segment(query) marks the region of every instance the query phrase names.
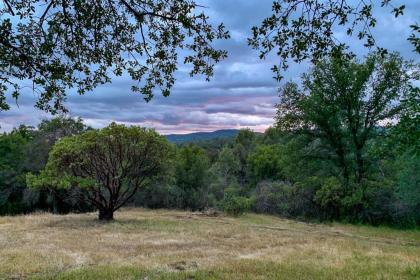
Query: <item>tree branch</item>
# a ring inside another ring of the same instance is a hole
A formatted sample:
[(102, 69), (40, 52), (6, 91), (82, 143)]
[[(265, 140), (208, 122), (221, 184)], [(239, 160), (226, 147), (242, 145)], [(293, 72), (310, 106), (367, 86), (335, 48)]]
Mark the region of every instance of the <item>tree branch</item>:
[(7, 8), (13, 17), (14, 15), (15, 17), (15, 14), (9, 2), (7, 1), (9, 0), (3, 0), (3, 1), (7, 7)]

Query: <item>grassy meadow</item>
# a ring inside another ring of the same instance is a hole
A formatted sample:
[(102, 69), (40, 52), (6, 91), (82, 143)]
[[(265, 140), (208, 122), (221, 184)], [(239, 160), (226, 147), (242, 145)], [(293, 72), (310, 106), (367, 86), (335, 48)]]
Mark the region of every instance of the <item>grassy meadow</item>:
[(420, 231), (412, 230), (401, 231), (387, 228), (336, 224), (311, 224), (264, 215), (247, 214), (238, 218), (226, 217), (214, 217), (182, 211), (131, 209), (125, 209), (116, 213), (115, 221), (107, 223), (97, 221), (96, 213), (67, 215), (63, 216), (41, 213), (11, 217), (0, 217), (0, 279), (200, 279), (420, 279)]

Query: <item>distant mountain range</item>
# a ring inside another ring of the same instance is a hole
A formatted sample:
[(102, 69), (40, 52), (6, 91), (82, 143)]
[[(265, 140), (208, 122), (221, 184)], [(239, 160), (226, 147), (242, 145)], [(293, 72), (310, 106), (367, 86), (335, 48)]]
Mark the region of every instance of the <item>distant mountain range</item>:
[(239, 132), (239, 130), (235, 129), (227, 129), (223, 130), (219, 130), (211, 132), (199, 132), (187, 134), (172, 134), (166, 135), (166, 137), (170, 142), (178, 144), (183, 143), (191, 142), (195, 142), (209, 140), (219, 138), (225, 138), (236, 137)]

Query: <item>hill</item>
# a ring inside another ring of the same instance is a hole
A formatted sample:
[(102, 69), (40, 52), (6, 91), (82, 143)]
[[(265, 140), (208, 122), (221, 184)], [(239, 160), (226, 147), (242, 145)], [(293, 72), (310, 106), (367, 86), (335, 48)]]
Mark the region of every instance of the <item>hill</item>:
[(0, 217), (0, 279), (187, 279), (420, 279), (420, 234), (419, 230), (401, 231), (387, 228), (336, 224), (327, 225), (305, 223), (265, 215), (249, 214), (236, 218), (220, 216), (212, 217), (197, 213), (163, 210), (125, 209), (117, 212), (115, 222), (105, 223), (97, 221), (95, 213), (62, 215), (40, 213), (11, 217)]
[(171, 142), (177, 144), (185, 143), (190, 142), (196, 142), (210, 140), (218, 138), (227, 138), (236, 137), (236, 136), (239, 132), (239, 130), (233, 129), (227, 129), (225, 130), (219, 130), (211, 132), (200, 132), (185, 134), (172, 134), (166, 135), (166, 138)]

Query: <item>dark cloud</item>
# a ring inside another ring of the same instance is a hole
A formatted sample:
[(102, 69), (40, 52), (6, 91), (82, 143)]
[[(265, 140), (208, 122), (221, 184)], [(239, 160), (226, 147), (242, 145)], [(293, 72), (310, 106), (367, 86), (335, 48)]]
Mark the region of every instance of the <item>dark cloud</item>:
[[(278, 60), (273, 53), (264, 61), (259, 60), (258, 53), (247, 46), (247, 39), (250, 35), (251, 27), (260, 23), (262, 19), (270, 15), (272, 0), (203, 0), (199, 3), (206, 7), (205, 11), (214, 23), (223, 22), (231, 32), (232, 38), (227, 41), (216, 43), (217, 46), (229, 51), (229, 58), (216, 67), (215, 75), (209, 83), (198, 77), (189, 78), (188, 67), (182, 66), (176, 76), (177, 82), (170, 96), (166, 98), (157, 93), (152, 102), (146, 103), (140, 94), (135, 94), (130, 91), (132, 83), (128, 76), (118, 77), (114, 79), (112, 84), (106, 84), (83, 96), (79, 96), (73, 91), (69, 92), (67, 105), (72, 115), (82, 117), (86, 124), (96, 127), (104, 127), (112, 121), (121, 123), (153, 127), (163, 133), (185, 133), (195, 131), (213, 131), (218, 129), (247, 127), (261, 131), (273, 123), (273, 118), (275, 114), (274, 105), (277, 99), (277, 89), (279, 85), (272, 78), (273, 74), (270, 69)], [(410, 33), (409, 25), (420, 18), (420, 1), (395, 0), (395, 6), (406, 2), (407, 8), (403, 17), (395, 19), (388, 8), (374, 10), (379, 20), (374, 31), (379, 45), (402, 53), (405, 57), (418, 59), (412, 51), (412, 47), (406, 40)], [(9, 130), (21, 123), (35, 125), (49, 115), (33, 108), (37, 96), (28, 92), (23, 93), (19, 101), (19, 107), (13, 105), (12, 110), (0, 113), (0, 122), (1, 130)], [(308, 62), (291, 66), (285, 75), (285, 80), (299, 80), (300, 75), (309, 68)], [(344, 34), (338, 34), (339, 39), (350, 43), (353, 50), (361, 56), (367, 53), (363, 43), (355, 39), (350, 39)], [(14, 100), (8, 100), (13, 104)]]

